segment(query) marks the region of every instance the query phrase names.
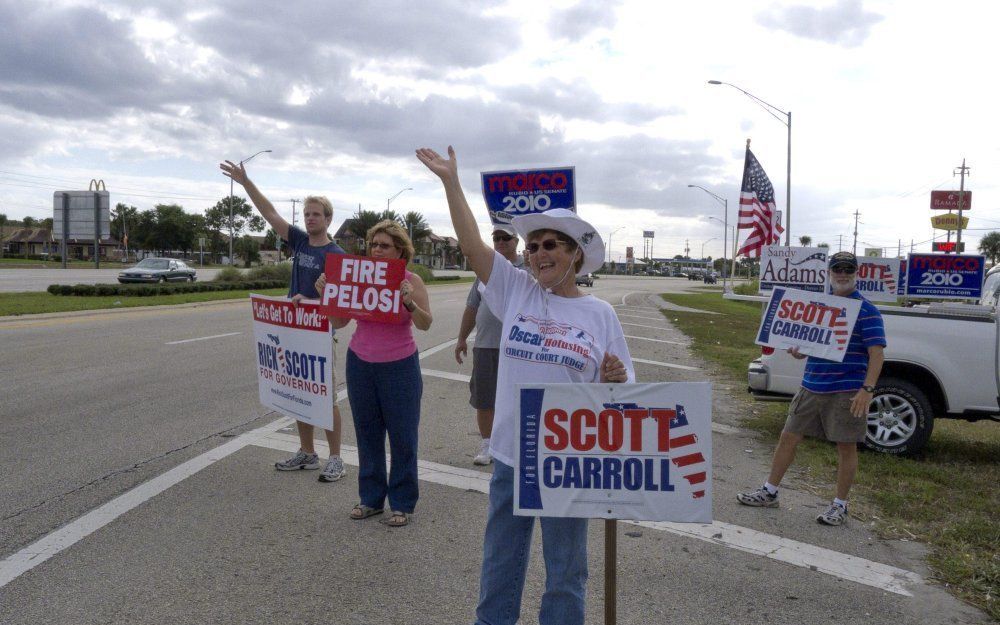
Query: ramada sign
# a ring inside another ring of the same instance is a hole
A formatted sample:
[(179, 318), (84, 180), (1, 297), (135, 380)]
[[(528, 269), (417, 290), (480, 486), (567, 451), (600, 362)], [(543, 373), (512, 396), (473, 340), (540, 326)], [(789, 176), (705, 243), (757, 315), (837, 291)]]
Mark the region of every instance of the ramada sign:
[(959, 210), (959, 199), (960, 193), (964, 195), (962, 211), (971, 210), (971, 191), (966, 191), (962, 192), (955, 190), (950, 191), (931, 191), (931, 197), (930, 208), (937, 210)]

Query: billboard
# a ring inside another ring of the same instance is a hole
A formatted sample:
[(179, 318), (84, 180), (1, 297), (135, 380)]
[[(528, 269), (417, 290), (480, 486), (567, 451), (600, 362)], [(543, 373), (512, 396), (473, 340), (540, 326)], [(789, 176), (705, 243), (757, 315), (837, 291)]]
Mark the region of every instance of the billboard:
[(825, 292), (827, 279), (827, 248), (817, 247), (792, 247), (775, 245), (763, 247), (760, 262), (760, 280), (759, 293), (768, 295), (772, 289), (778, 286), (817, 292)]
[(63, 239), (64, 221), (64, 206), (68, 203), (69, 226), (66, 238), (93, 240), (95, 235), (95, 222), (100, 224), (98, 234), (100, 239), (110, 239), (110, 195), (108, 191), (78, 191), (56, 191), (53, 195), (53, 239), (58, 240)]
[(907, 280), (906, 295), (912, 297), (946, 299), (980, 299), (985, 270), (985, 257), (977, 255), (941, 254), (910, 254), (907, 261)]
[(961, 192), (957, 190), (949, 191), (932, 191), (931, 194), (930, 208), (934, 210), (959, 210), (959, 201), (960, 193), (964, 195), (962, 205), (962, 210), (966, 211), (971, 209), (971, 191), (967, 191)]

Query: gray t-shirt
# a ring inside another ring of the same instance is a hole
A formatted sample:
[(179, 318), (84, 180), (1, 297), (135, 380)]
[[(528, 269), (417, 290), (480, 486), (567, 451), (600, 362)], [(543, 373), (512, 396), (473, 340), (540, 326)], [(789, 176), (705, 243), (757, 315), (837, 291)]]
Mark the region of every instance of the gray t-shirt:
[[(502, 328), (502, 323), (497, 317), (493, 315), (488, 306), (482, 302), (482, 297), (480, 291), (481, 283), (478, 277), (474, 282), (467, 298), (466, 306), (477, 309), (476, 322), (476, 335), (473, 348), (480, 348), (499, 349)], [(518, 268), (524, 270), (523, 259), (520, 253), (513, 265)]]

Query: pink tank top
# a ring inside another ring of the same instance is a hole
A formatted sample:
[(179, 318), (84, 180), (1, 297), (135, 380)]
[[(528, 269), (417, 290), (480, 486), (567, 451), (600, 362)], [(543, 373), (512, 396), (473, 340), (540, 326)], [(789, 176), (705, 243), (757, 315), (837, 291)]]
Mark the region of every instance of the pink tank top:
[[(400, 323), (385, 323), (360, 320), (356, 321), (357, 326), (348, 347), (362, 360), (369, 362), (390, 362), (403, 359), (417, 351), (417, 346), (413, 338), (412, 327), (412, 316), (405, 307), (401, 309), (402, 316)], [(413, 274), (407, 270), (406, 278), (411, 279)]]

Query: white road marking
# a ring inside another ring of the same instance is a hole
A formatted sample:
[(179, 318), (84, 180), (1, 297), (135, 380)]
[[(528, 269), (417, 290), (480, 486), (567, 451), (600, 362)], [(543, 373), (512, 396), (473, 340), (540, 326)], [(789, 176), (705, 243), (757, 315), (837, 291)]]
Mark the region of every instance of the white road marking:
[[(119, 496), (6, 558), (0, 562), (0, 589), (18, 577), (176, 484), (249, 445), (294, 452), (300, 447), (297, 435), (278, 433), (295, 422), (291, 419), (283, 417), (260, 428), (255, 429), (185, 462)], [(644, 527), (696, 539), (731, 548), (906, 596), (912, 596), (908, 586), (923, 584), (923, 579), (916, 573), (808, 544), (721, 522), (705, 525), (656, 522), (628, 522)], [(417, 477), (425, 481), (488, 494), (490, 473), (419, 460)], [(358, 466), (357, 448), (343, 445), (341, 455), (345, 462)], [(426, 373), (466, 382), (469, 377), (429, 369)], [(429, 349), (420, 355), (421, 359), (457, 342), (453, 340)], [(735, 429), (721, 424), (712, 424), (713, 431)], [(324, 441), (316, 441), (317, 450), (329, 451)], [(346, 397), (346, 389), (337, 394), (338, 401)]]
[(208, 340), (218, 338), (233, 336), (242, 334), (242, 332), (233, 332), (229, 333), (209, 336), (183, 340), (168, 342), (164, 343), (167, 345), (173, 345), (194, 342)]
[(637, 324), (633, 323), (621, 322), (621, 326), (628, 326), (646, 328), (650, 329), (663, 330), (671, 330), (671, 328), (667, 326), (656, 326)]
[(661, 317), (655, 317), (636, 315), (625, 313), (621, 313), (620, 312), (616, 313), (618, 317), (636, 318), (639, 319), (654, 320), (658, 321), (664, 319)]
[(470, 381), (470, 376), (461, 374), (444, 371), (421, 368), (421, 374), (423, 375), (467, 383)]
[(447, 348), (453, 346), (457, 343), (457, 338), (445, 342), (430, 348), (421, 352), (417, 358), (421, 360)]
[(689, 366), (650, 360), (638, 358), (632, 358), (632, 361), (635, 362), (647, 364), (664, 367), (695, 371), (701, 370), (697, 367)]
[[(828, 549), (740, 526), (717, 521), (710, 524), (695, 524), (640, 521), (622, 521), (630, 524), (695, 539), (757, 555), (788, 564), (906, 596), (913, 596), (908, 587), (923, 584), (922, 576), (906, 570)], [(422, 460), (418, 460), (418, 478), (424, 481), (489, 494), (490, 473)], [(292, 453), (299, 449), (297, 435), (271, 433), (258, 435), (253, 444)], [(357, 460), (356, 447), (342, 446), (342, 457), (346, 463), (356, 466)], [(316, 441), (317, 451), (326, 444)]]
[(629, 335), (622, 335), (626, 338), (629, 338), (648, 341), (655, 342), (678, 345), (687, 346), (689, 343), (678, 341), (674, 341), (659, 339)]

